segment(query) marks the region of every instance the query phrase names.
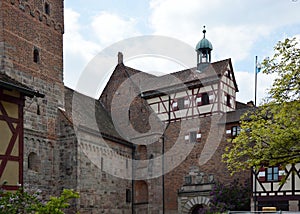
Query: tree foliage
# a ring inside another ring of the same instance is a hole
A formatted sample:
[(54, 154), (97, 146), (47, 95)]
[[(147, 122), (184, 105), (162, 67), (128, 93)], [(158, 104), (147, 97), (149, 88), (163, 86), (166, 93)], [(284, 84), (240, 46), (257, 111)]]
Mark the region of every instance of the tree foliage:
[(76, 198), (79, 198), (79, 193), (72, 190), (64, 189), (59, 197), (53, 197), (51, 196), (49, 201), (43, 202), (39, 196), (40, 192), (38, 191), (31, 191), (25, 190), (21, 188), (14, 192), (6, 191), (2, 190), (0, 185), (0, 214), (8, 214), (6, 213), (13, 214), (63, 214), (66, 209), (70, 207), (69, 201)]
[(210, 205), (199, 210), (198, 212), (199, 214), (220, 213), (224, 213), (229, 210), (234, 211), (245, 211), (250, 210), (250, 206), (251, 188), (249, 180), (244, 183), (240, 183), (239, 180), (233, 180), (230, 184), (226, 185), (223, 184), (218, 182), (215, 184), (210, 193)]
[(277, 76), (269, 92), (269, 96), (262, 105), (246, 113), (241, 120), (241, 133), (231, 141), (231, 145), (227, 147), (223, 159), (227, 164), (229, 169), (233, 172), (248, 169), (254, 166), (258, 167), (263, 165), (270, 166), (280, 165), (285, 166), (289, 164), (300, 162), (300, 92), (300, 50), (296, 38), (291, 39), (286, 39), (275, 46), (275, 52), (272, 58), (265, 59), (263, 63), (263, 72), (267, 74), (274, 74)]

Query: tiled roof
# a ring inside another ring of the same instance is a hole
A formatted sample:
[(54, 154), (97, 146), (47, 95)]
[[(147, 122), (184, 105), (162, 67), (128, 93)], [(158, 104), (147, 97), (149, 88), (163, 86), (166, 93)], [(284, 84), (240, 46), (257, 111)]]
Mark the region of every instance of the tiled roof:
[(3, 73), (0, 73), (0, 86), (6, 89), (11, 90), (16, 90), (22, 93), (26, 96), (33, 97), (35, 96), (40, 97), (44, 97), (44, 95), (21, 83), (13, 79), (7, 75)]
[(220, 121), (220, 123), (224, 124), (225, 123), (236, 123), (240, 121), (242, 116), (246, 113), (248, 112), (252, 112), (257, 108), (249, 106), (246, 104), (240, 102), (236, 102), (236, 106), (237, 106), (236, 110), (228, 112), (225, 114), (223, 116)]
[(101, 134), (104, 138), (108, 138), (113, 139), (116, 141), (122, 142), (129, 145), (130, 143), (123, 139), (116, 130), (114, 126), (111, 118), (106, 111), (100, 101), (95, 99), (79, 93), (65, 86), (65, 111), (67, 116), (72, 123), (76, 126), (87, 131), (93, 132), (99, 134)]
[[(202, 64), (201, 72), (198, 71), (196, 67), (191, 68), (158, 77), (152, 77), (152, 80), (150, 79), (147, 86), (143, 88), (143, 93), (145, 97), (149, 97), (157, 95), (163, 92), (171, 92), (181, 88), (182, 87), (192, 87), (194, 86), (210, 84), (215, 81), (219, 81), (219, 79), (228, 69), (233, 70), (230, 58), (225, 60), (212, 63)], [(233, 71), (232, 73), (233, 77), (233, 81), (235, 85), (236, 91), (238, 91), (238, 89)]]

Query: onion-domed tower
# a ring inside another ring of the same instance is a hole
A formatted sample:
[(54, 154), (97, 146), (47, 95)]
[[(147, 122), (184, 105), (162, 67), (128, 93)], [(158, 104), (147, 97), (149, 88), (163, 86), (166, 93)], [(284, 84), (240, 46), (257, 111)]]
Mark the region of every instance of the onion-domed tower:
[(197, 68), (199, 68), (199, 65), (205, 63), (210, 63), (211, 61), (211, 52), (213, 49), (211, 42), (207, 39), (205, 37), (206, 30), (204, 25), (203, 34), (204, 34), (203, 39), (200, 40), (196, 46), (195, 51), (196, 49), (197, 55)]

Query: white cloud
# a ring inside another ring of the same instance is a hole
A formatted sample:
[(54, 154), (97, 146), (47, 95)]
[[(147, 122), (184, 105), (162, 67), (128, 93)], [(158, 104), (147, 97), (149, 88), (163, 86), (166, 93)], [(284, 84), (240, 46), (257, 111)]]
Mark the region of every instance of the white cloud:
[[(299, 2), (294, 2), (287, 0), (276, 1), (270, 0), (259, 1), (259, 0), (248, 1), (226, 0), (228, 1), (216, 0), (188, 0), (184, 1), (180, 0), (150, 0), (150, 15), (147, 24), (150, 24), (150, 30), (155, 34), (174, 37), (193, 46), (203, 37), (202, 31), (203, 25), (207, 25), (207, 37), (212, 43), (214, 48), (213, 52), (213, 61), (226, 58), (231, 58), (237, 63), (244, 62), (245, 59), (253, 58), (251, 51), (258, 41), (268, 40), (268, 36), (272, 36), (275, 30), (286, 25), (300, 24)], [(65, 56), (65, 74), (68, 78), (66, 84), (71, 87), (74, 87), (80, 74), (94, 56), (108, 46), (121, 40), (142, 34), (143, 30), (140, 28), (141, 20), (105, 11), (96, 12), (94, 10), (93, 14), (98, 14), (92, 17), (87, 14), (82, 15), (70, 8), (65, 8), (65, 25), (64, 46)], [(236, 74), (240, 89), (239, 100), (247, 102), (254, 97), (254, 78), (248, 72), (240, 72), (236, 70)], [(153, 58), (148, 61), (143, 58), (142, 62), (128, 62), (128, 65), (137, 66), (140, 70), (159, 71), (164, 71), (168, 68), (173, 70), (173, 66), (162, 60), (154, 63)], [(265, 90), (265, 85), (270, 85), (269, 77), (265, 77), (259, 73), (258, 84), (258, 96), (267, 94), (261, 90)], [(83, 18), (88, 24), (82, 24)], [(124, 52), (125, 60), (128, 53)], [(92, 21), (89, 24), (86, 20)], [(103, 74), (104, 70), (98, 73)]]
[[(247, 102), (251, 100), (254, 101), (255, 87), (255, 76), (254, 72), (252, 73), (247, 72), (243, 71), (238, 71), (240, 72), (235, 72), (235, 75), (238, 86), (240, 92), (237, 93), (237, 101), (243, 102)], [(257, 105), (261, 104), (262, 103), (264, 99), (268, 97), (268, 91), (271, 87), (276, 76), (277, 75), (269, 75), (261, 73), (257, 73)]]
[(137, 22), (132, 18), (125, 19), (115, 14), (110, 13), (105, 11), (103, 11), (96, 15), (93, 19), (91, 25), (93, 32), (97, 35), (95, 35), (99, 40), (101, 44), (105, 44), (106, 46), (113, 43), (126, 38), (135, 36), (139, 34), (136, 28), (136, 26)]
[[(106, 47), (118, 41), (138, 34), (138, 32), (135, 27), (136, 21), (130, 18), (127, 20), (123, 19), (117, 15), (106, 12), (101, 12), (92, 18), (91, 24), (85, 25), (81, 23), (81, 18), (79, 13), (70, 8), (65, 8), (65, 23), (64, 46), (64, 55), (68, 57), (64, 57), (65, 69), (65, 84), (72, 88), (75, 88), (80, 77), (88, 65), (96, 55), (102, 51)], [(100, 75), (103, 71), (98, 71)], [(94, 38), (89, 35), (93, 34)]]
[(65, 70), (64, 74), (66, 78), (65, 79), (65, 84), (72, 88), (74, 88), (82, 71), (83, 71), (86, 65), (100, 49), (99, 45), (91, 41), (86, 40), (80, 33), (82, 27), (79, 22), (80, 14), (69, 8), (65, 8), (65, 23), (64, 46), (64, 64)]
[(270, 0), (260, 1), (242, 1), (230, 0), (226, 1), (220, 0), (212, 0), (208, 1), (204, 0), (188, 0), (184, 1), (178, 0), (153, 0), (150, 2), (151, 14), (149, 22), (155, 34), (161, 34), (175, 37), (184, 41), (192, 45), (197, 43), (203, 36), (202, 32), (203, 25), (207, 25), (207, 38), (212, 42), (214, 49), (213, 55), (215, 60), (232, 57), (236, 62), (247, 58), (255, 42), (262, 37), (268, 36), (273, 30), (284, 25), (300, 23), (300, 19), (299, 6), (298, 2), (286, 1), (274, 1)]
[[(188, 0), (184, 1), (180, 0), (150, 0), (151, 15), (148, 19), (154, 34), (164, 35), (177, 38), (195, 47), (197, 42), (202, 39), (203, 25), (206, 25), (207, 32), (206, 36), (212, 43), (214, 49), (212, 53), (213, 57), (211, 61), (215, 61), (227, 58), (232, 58), (236, 63), (250, 61), (247, 59), (253, 59), (253, 47), (259, 43), (265, 48), (262, 41), (269, 41), (276, 31), (278, 37), (284, 37), (283, 32), (277, 32), (278, 29), (284, 26), (293, 26), (293, 24), (300, 24), (300, 15), (299, 10), (300, 2), (264, 0), (264, 1), (255, 0), (251, 1), (224, 0)], [(254, 75), (245, 71), (236, 71), (235, 72), (240, 91), (237, 95), (239, 101), (246, 102), (250, 100), (254, 100)], [(267, 91), (271, 86), (275, 76), (266, 75), (262, 73), (258, 74), (257, 105), (267, 96)], [(265, 53), (270, 53), (269, 56), (273, 55), (273, 50), (266, 49)]]

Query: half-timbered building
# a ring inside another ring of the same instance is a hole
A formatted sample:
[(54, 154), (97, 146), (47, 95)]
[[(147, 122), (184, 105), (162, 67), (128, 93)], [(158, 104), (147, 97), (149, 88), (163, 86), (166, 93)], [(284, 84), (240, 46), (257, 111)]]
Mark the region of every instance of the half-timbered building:
[[(236, 96), (238, 88), (231, 59), (212, 62), (211, 52), (214, 46), (204, 36), (196, 46), (195, 67), (162, 76), (155, 76), (124, 65), (121, 53), (118, 62), (98, 101), (63, 86), (63, 35), (64, 31), (63, 0), (33, 1), (2, 0), (0, 4), (0, 73), (4, 76), (0, 78), (0, 176), (1, 182), (7, 179), (6, 188), (13, 190), (18, 188), (18, 184), (26, 183), (31, 188), (42, 189), (44, 197), (59, 194), (63, 188), (73, 188), (80, 192), (80, 198), (74, 202), (72, 212), (89, 213), (197, 213), (200, 209), (209, 204), (209, 191), (215, 181), (227, 183), (233, 179), (221, 159), (224, 149), (228, 144), (227, 139), (236, 136), (239, 131), (239, 117), (247, 110), (248, 106), (237, 101)], [(249, 174), (239, 174), (240, 180), (246, 179)], [(41, 96), (37, 90), (46, 95), (37, 99), (30, 97)], [(145, 85), (143, 79), (149, 80)], [(121, 89), (126, 83), (128, 87)]]
[(1, 138), (0, 145), (0, 185), (2, 189), (9, 190), (17, 190), (23, 183), (23, 170), (24, 152), (23, 154), (24, 146), (24, 128), (23, 116), (25, 101), (25, 96), (32, 97), (44, 97), (44, 95), (14, 80), (8, 76), (0, 72), (0, 134)]
[(253, 168), (252, 173), (253, 205), (252, 205), (254, 210), (261, 211), (263, 207), (274, 207), (278, 210), (287, 211), (300, 211), (300, 164), (293, 164), (285, 167), (277, 166), (263, 166), (257, 170)]
[[(229, 172), (221, 157), (228, 143), (227, 139), (235, 136), (240, 132), (239, 124), (240, 116), (253, 106), (236, 101), (237, 85), (231, 59), (222, 60), (215, 62), (211, 62), (212, 45), (205, 37), (206, 30), (204, 36), (196, 46), (197, 57), (195, 61), (195, 67), (161, 76), (151, 75), (124, 65), (122, 53), (119, 53), (118, 63), (101, 95), (100, 100), (107, 111), (118, 120), (117, 128), (126, 139), (135, 145), (133, 160), (142, 160), (133, 165), (133, 207), (134, 213), (154, 213), (164, 210), (165, 213), (196, 213), (201, 209), (209, 204), (209, 192), (215, 181), (221, 182), (225, 184), (230, 182), (234, 179)], [(250, 178), (249, 173), (237, 175), (241, 182)], [(145, 192), (149, 197), (141, 197)]]

